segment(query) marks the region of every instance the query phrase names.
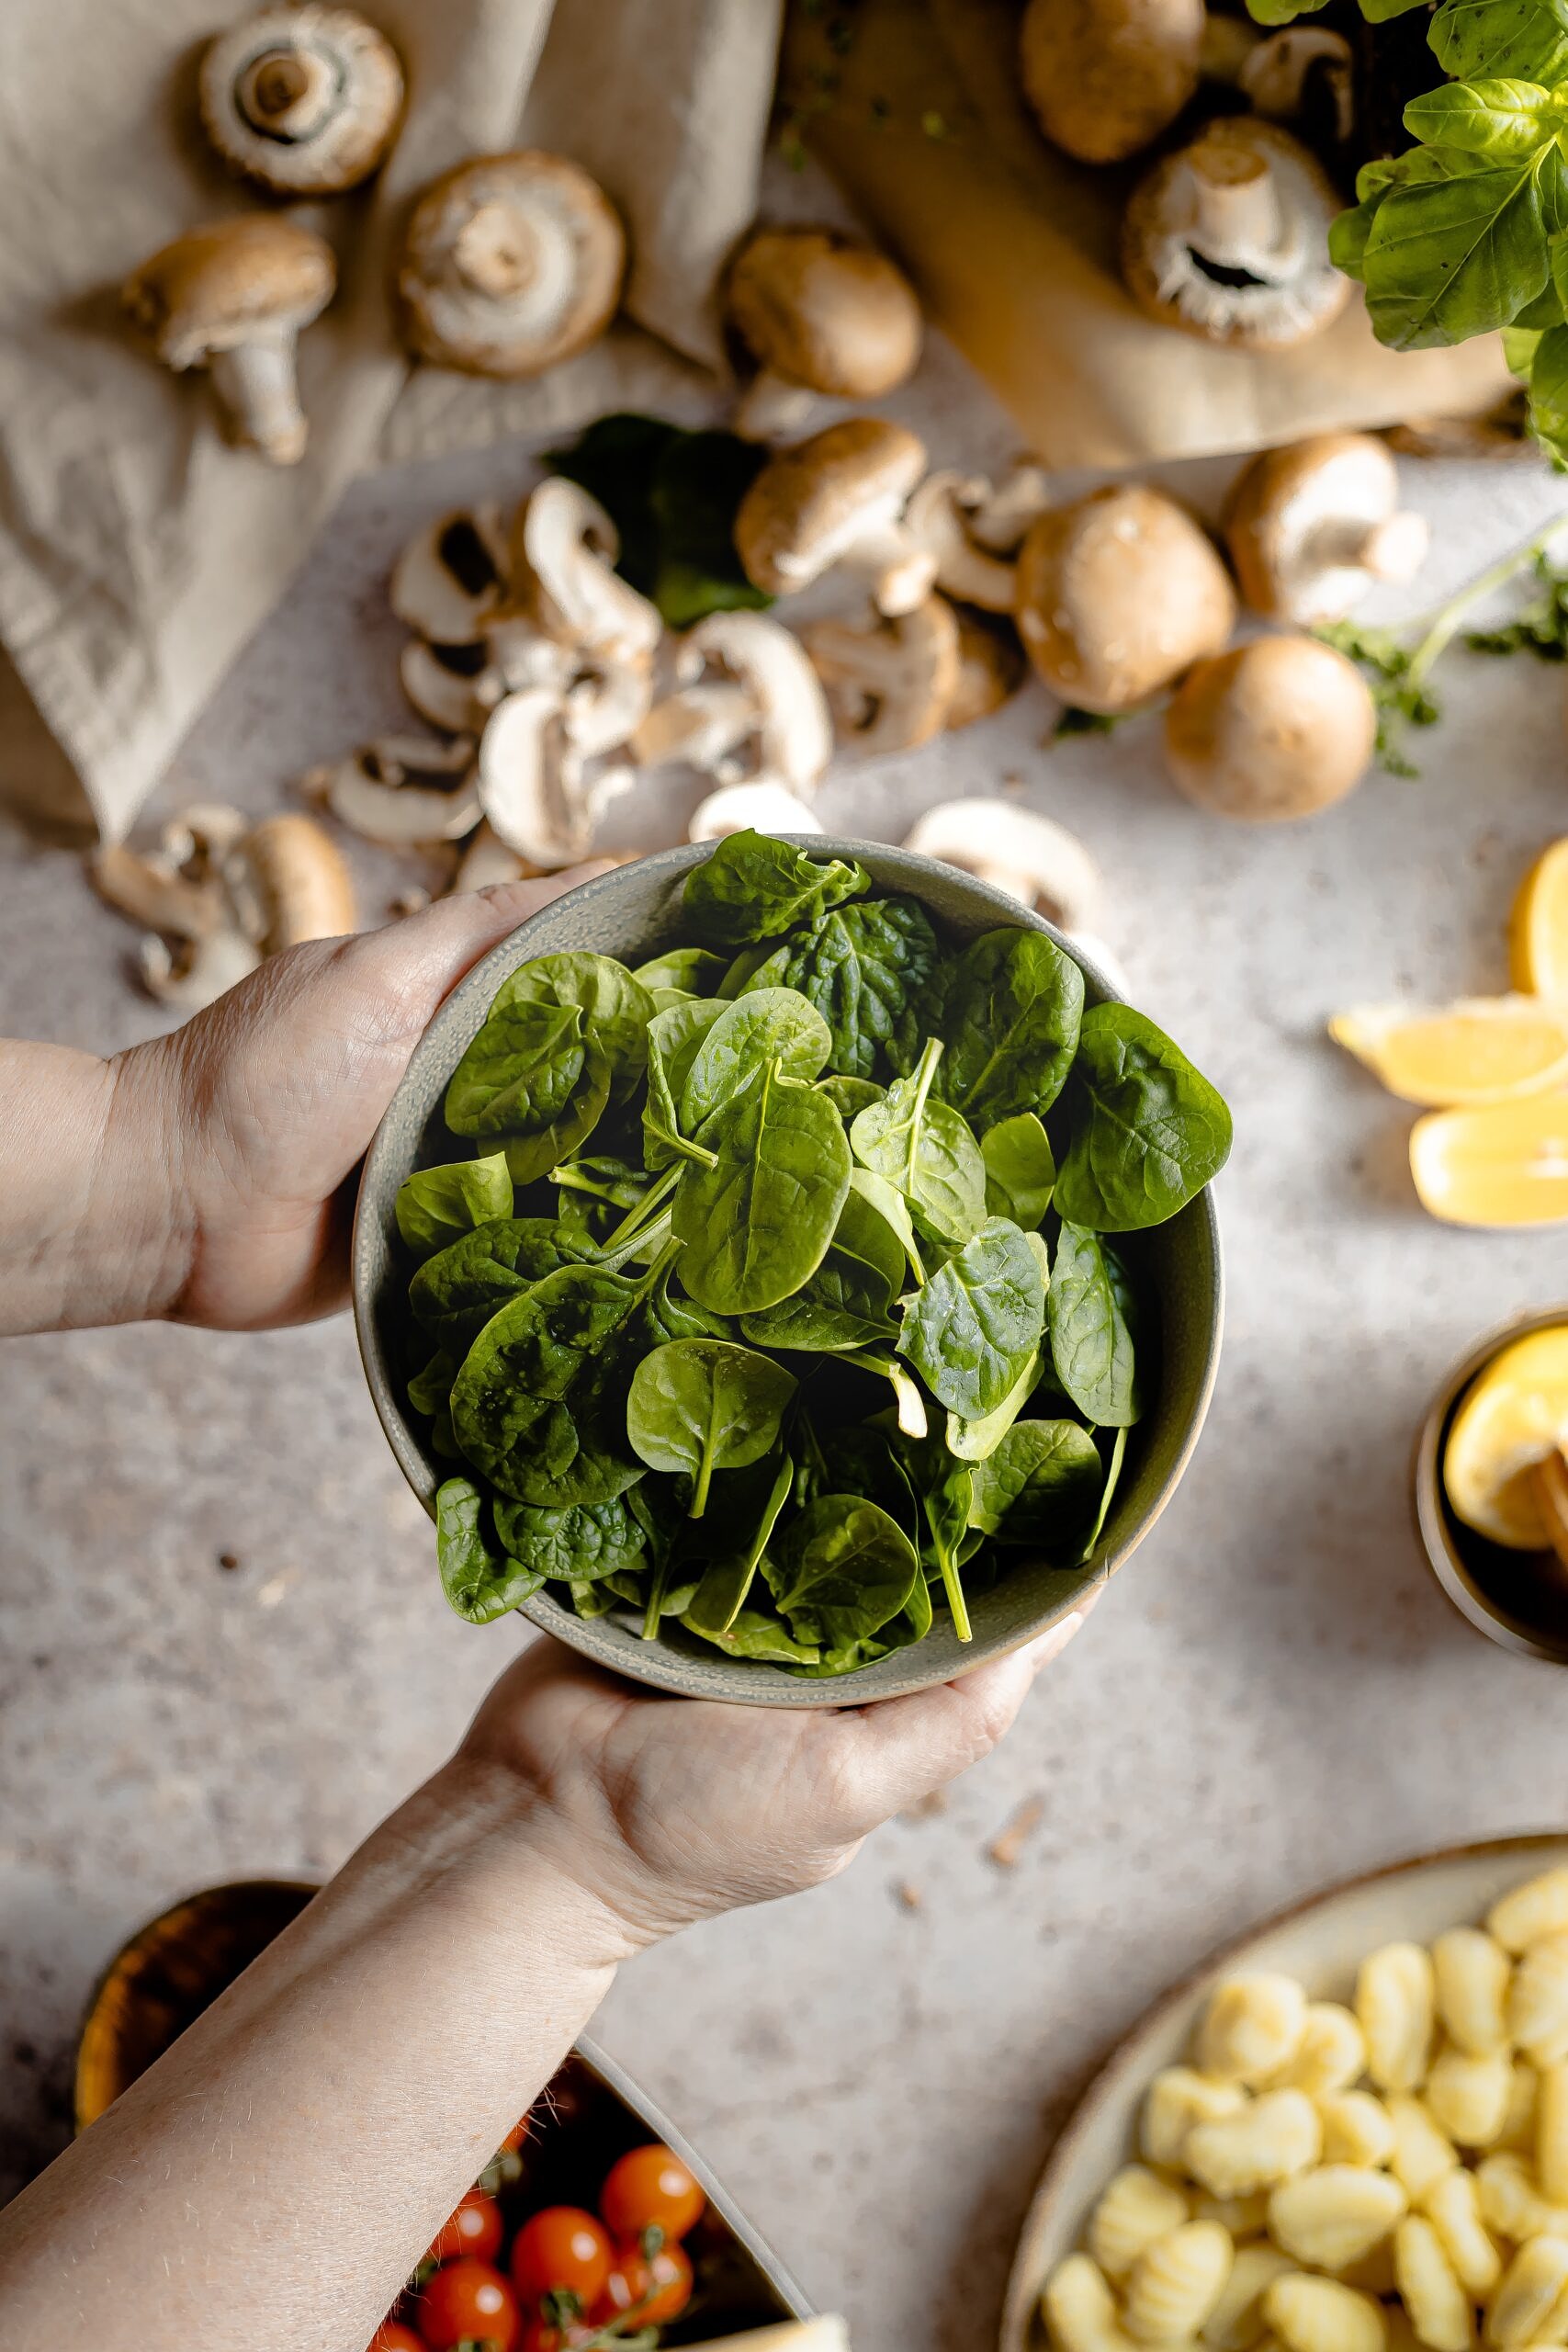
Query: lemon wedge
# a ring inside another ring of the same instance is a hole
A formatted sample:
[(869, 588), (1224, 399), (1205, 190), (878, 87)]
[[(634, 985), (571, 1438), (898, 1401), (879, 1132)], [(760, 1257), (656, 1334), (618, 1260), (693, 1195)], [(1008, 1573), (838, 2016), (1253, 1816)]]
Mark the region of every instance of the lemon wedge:
[(1568, 1569), (1568, 1459), (1559, 1446), (1535, 1466), (1530, 1474), (1533, 1498), (1551, 1548), (1562, 1566)]
[(1463, 1523), (1509, 1549), (1540, 1550), (1550, 1542), (1532, 1476), (1536, 1466), (1558, 1451), (1568, 1432), (1568, 1327), (1557, 1326), (1529, 1335), (1504, 1348), (1471, 1384), (1454, 1418), (1444, 1453), (1443, 1481), (1450, 1503)]
[(1403, 1100), (1426, 1106), (1461, 1106), (1511, 1102), (1568, 1080), (1568, 1006), (1527, 994), (1461, 1001), (1440, 1008), (1370, 1007), (1341, 1013), (1329, 1023), (1330, 1035), (1371, 1069), (1389, 1091)]
[(1510, 972), (1517, 989), (1544, 996), (1568, 998), (1568, 838), (1552, 842), (1537, 859), (1521, 883), (1509, 920)]
[(1410, 1163), (1416, 1193), (1430, 1215), (1454, 1225), (1492, 1227), (1535, 1226), (1568, 1220), (1568, 1094), (1551, 1093), (1472, 1109), (1434, 1113), (1416, 1122), (1409, 1142)]

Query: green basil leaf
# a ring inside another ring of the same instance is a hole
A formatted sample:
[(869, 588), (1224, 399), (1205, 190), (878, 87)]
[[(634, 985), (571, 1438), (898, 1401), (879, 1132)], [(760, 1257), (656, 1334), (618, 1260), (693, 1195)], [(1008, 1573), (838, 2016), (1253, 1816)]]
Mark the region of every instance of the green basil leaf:
[(513, 1189), (503, 1151), (485, 1157), (417, 1170), (403, 1181), (395, 1200), (395, 1216), (403, 1243), (424, 1258), (441, 1250), (461, 1235), (491, 1220), (511, 1215)]
[(646, 1532), (629, 1507), (629, 1496), (620, 1496), (604, 1503), (555, 1508), (532, 1506), (497, 1496), (491, 1508), (500, 1545), (522, 1569), (541, 1578), (587, 1584), (607, 1576), (637, 1574), (649, 1563)]
[(1046, 1302), (1052, 1359), (1058, 1382), (1070, 1401), (1092, 1425), (1125, 1427), (1138, 1419), (1143, 1406), (1137, 1381), (1135, 1336), (1130, 1315), (1133, 1295), (1124, 1268), (1096, 1234), (1064, 1221)]
[(873, 1503), (852, 1495), (819, 1497), (785, 1529), (764, 1563), (776, 1604), (796, 1639), (829, 1649), (874, 1635), (903, 1611), (920, 1569), (915, 1550), (897, 1522)]
[(526, 1571), (491, 1543), (486, 1529), (486, 1502), (479, 1488), (464, 1476), (445, 1480), (436, 1494), (436, 1528), (438, 1564), (444, 1590), (454, 1611), (471, 1623), (486, 1623), (510, 1611), (542, 1588), (543, 1576)]
[(1096, 1007), (1084, 1020), (1073, 1085), (1071, 1141), (1058, 1173), (1055, 1202), (1063, 1219), (1098, 1232), (1132, 1230), (1160, 1224), (1178, 1213), (1224, 1165), (1233, 1137), (1230, 1114), (1223, 1099), (1157, 1025), (1126, 1005)]
[(491, 1317), (506, 1303), (566, 1263), (585, 1261), (596, 1254), (592, 1243), (570, 1236), (550, 1219), (502, 1217), (479, 1227), (424, 1262), (411, 1280), (411, 1311), (431, 1338), (460, 1362)]
[(683, 897), (685, 915), (704, 943), (732, 947), (780, 937), (799, 923), (814, 921), (829, 908), (866, 892), (871, 878), (863, 865), (833, 859), (819, 863), (789, 843), (748, 830), (718, 842), (706, 860), (688, 876)]
[(828, 911), (805, 938), (789, 944), (780, 977), (784, 986), (800, 991), (820, 1012), (830, 1030), (832, 1067), (844, 1077), (869, 1080), (878, 1067), (899, 1023), (916, 1003), (935, 970), (940, 950), (925, 910), (914, 899), (897, 898), (842, 906)]
[(994, 1216), (907, 1301), (897, 1351), (916, 1370), (938, 1402), (967, 1420), (995, 1412), (1017, 1383), (1039, 1344), (1044, 1325), (1045, 1300), (1039, 1265), (1018, 1227)]
[(1432, 183), (1393, 187), (1383, 197), (1368, 237), (1363, 260), (1370, 316), (1379, 339), (1397, 350), (1452, 344), (1505, 325), (1541, 291), (1550, 272), (1538, 162), (1533, 159), (1499, 164)]
[(1413, 100), (1404, 109), (1404, 123), (1414, 138), (1431, 144), (1453, 146), (1500, 163), (1529, 159), (1555, 134), (1562, 108), (1553, 92), (1535, 83), (1508, 77), (1450, 82)]
[(982, 1130), (1021, 1111), (1045, 1112), (1062, 1089), (1077, 1049), (1084, 997), (1082, 976), (1077, 965), (1043, 933), (1019, 929), (999, 929), (973, 940), (952, 965), (943, 988), (941, 1026), (947, 1048), (936, 1081), (941, 1097)]
[(857, 1113), (850, 1130), (851, 1147), (861, 1164), (905, 1196), (926, 1225), (944, 1240), (961, 1244), (977, 1230), (985, 1216), (986, 1171), (979, 1146), (963, 1115), (935, 1094), (934, 1086), (942, 1050), (941, 1040), (931, 1039), (912, 1076), (895, 1080), (884, 1099)]
[(772, 1064), (739, 1097), (715, 1114), (709, 1136), (717, 1155), (713, 1168), (692, 1164), (682, 1171), (672, 1209), (672, 1231), (684, 1245), (681, 1279), (693, 1297), (714, 1313), (741, 1315), (773, 1306), (801, 1286), (818, 1269), (830, 1244), (850, 1183), (850, 1153), (841, 1122), (830, 1103), (808, 1085), (784, 1079)]
[(678, 1102), (682, 1133), (699, 1137), (707, 1119), (772, 1061), (785, 1078), (814, 1081), (829, 1061), (832, 1043), (827, 1023), (806, 998), (788, 987), (752, 989), (722, 1008), (719, 1017), (706, 1031), (690, 1063)]
[(974, 1467), (971, 1525), (1005, 1544), (1041, 1545), (1057, 1553), (1089, 1525), (1103, 1480), (1100, 1460), (1092, 1438), (1074, 1422), (1019, 1420), (987, 1460)]
[(777, 1440), (783, 1416), (797, 1386), (793, 1375), (768, 1357), (728, 1340), (695, 1339), (670, 1342), (655, 1349), (637, 1365), (627, 1396), (626, 1431), (633, 1449), (653, 1469), (687, 1476), (694, 1482), (688, 1512), (693, 1519), (703, 1516), (714, 1471), (745, 1467), (772, 1450)]
[(1019, 1113), (989, 1128), (980, 1140), (987, 1178), (987, 1205), (990, 1214), (1009, 1218), (1024, 1230), (1037, 1230), (1050, 1206), (1055, 1182), (1055, 1158), (1043, 1124), (1034, 1113)]
[(1568, 325), (1559, 325), (1541, 334), (1534, 353), (1529, 376), (1530, 416), (1531, 429), (1561, 464), (1568, 453)]
[(1518, 77), (1553, 88), (1568, 77), (1568, 6), (1563, 0), (1444, 0), (1433, 17), (1429, 43), (1445, 72), (1458, 80), (1484, 76)]

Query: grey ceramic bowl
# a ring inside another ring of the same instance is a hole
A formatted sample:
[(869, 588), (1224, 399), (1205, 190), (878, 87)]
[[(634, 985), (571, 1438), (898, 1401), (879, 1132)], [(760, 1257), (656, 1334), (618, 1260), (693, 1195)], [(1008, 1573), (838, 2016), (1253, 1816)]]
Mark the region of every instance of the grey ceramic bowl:
[[(1223, 1318), (1223, 1281), (1217, 1220), (1207, 1190), (1170, 1222), (1140, 1238), (1139, 1259), (1158, 1303), (1160, 1361), (1148, 1412), (1132, 1434), (1127, 1467), (1099, 1544), (1087, 1564), (1063, 1570), (1022, 1555), (1002, 1580), (972, 1605), (974, 1641), (962, 1645), (943, 1617), (925, 1640), (842, 1680), (799, 1679), (758, 1662), (731, 1659), (678, 1631), (645, 1645), (629, 1617), (583, 1621), (543, 1592), (523, 1605), (532, 1622), (599, 1662), (636, 1679), (682, 1694), (790, 1707), (840, 1705), (925, 1689), (1012, 1649), (1055, 1623), (1125, 1562), (1160, 1515), (1181, 1476), (1201, 1428), (1215, 1376)], [(428, 1510), (446, 1470), (426, 1452), (423, 1424), (405, 1412), (403, 1388), (410, 1373), (406, 1294), (408, 1266), (395, 1229), (394, 1197), (410, 1171), (457, 1156), (440, 1113), (447, 1080), (504, 978), (523, 962), (548, 953), (592, 949), (636, 965), (681, 935), (680, 898), (687, 872), (709, 854), (707, 846), (680, 846), (615, 870), (554, 901), (491, 952), (454, 991), (424, 1035), (372, 1145), (362, 1176), (353, 1244), (353, 1286), (357, 1338), (377, 1410), (403, 1473)], [(799, 837), (812, 854), (861, 859), (881, 888), (919, 897), (948, 936), (961, 942), (996, 926), (1026, 924), (1046, 932), (1083, 967), (1089, 1003), (1113, 1000), (1117, 992), (1069, 941), (1010, 898), (953, 868), (883, 843), (824, 837)]]

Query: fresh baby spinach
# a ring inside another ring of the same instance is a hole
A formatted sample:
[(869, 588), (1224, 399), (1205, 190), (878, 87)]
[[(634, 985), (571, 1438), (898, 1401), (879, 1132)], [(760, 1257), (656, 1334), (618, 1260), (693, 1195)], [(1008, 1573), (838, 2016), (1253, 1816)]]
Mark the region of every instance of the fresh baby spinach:
[(912, 899), (872, 899), (863, 867), (739, 834), (692, 871), (682, 900), (690, 932), (633, 971), (595, 953), (568, 952), (521, 965), (503, 985), (448, 1084), (446, 1124), (473, 1153), (409, 1177), (396, 1204), (409, 1280), (408, 1403), (429, 1421), (428, 1453), (452, 1465), (435, 1503), (441, 1580), (456, 1611), (481, 1623), (547, 1589), (582, 1619), (614, 1615), (647, 1638), (701, 1644), (791, 1676), (843, 1677), (927, 1637), (940, 1613), (967, 1641), (971, 1610), (1022, 1553), (1066, 1566), (1093, 1555), (1127, 1453), (1128, 1433), (1157, 1376), (1141, 1284), (1108, 1238), (1173, 1216), (1224, 1162), (1231, 1129), (1221, 1100), (1156, 1026), (1122, 1005), (1084, 1012), (1077, 968), (1039, 932), (998, 930), (954, 948)]

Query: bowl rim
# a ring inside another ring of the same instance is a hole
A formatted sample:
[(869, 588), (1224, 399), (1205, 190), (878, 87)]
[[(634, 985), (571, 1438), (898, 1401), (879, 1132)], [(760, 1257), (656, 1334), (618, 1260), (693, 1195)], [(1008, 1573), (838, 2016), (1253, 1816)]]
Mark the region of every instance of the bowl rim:
[[(416, 1046), (361, 1166), (350, 1243), (353, 1319), (360, 1360), (378, 1419), (408, 1483), (432, 1519), (438, 1479), (395, 1403), (393, 1380), (378, 1326), (370, 1259), (374, 1201), (401, 1160), (392, 1125), (400, 1099), (460, 1009), (491, 997), (520, 962), (515, 943), (543, 916), (616, 897), (630, 872), (672, 882), (711, 855), (716, 843), (703, 841), (657, 851), (582, 882), (526, 918), (485, 953), (445, 998)], [(691, 1697), (694, 1666), (712, 1696), (728, 1702), (794, 1709), (861, 1703), (908, 1695), (954, 1679), (953, 1666), (913, 1666), (927, 1645), (917, 1642), (895, 1657), (911, 1662), (882, 1679), (879, 1665), (835, 1680), (794, 1678), (759, 1662), (715, 1656), (696, 1661), (652, 1642), (634, 1660), (615, 1639), (542, 1592), (522, 1602), (516, 1612), (606, 1669), (649, 1687)], [(1092, 1579), (1079, 1580), (1015, 1634), (993, 1637), (956, 1668), (960, 1674), (1013, 1653), (1050, 1631), (1124, 1566), (1165, 1512), (1190, 1464), (1205, 1423), (1217, 1377), (1224, 1319), (1226, 1273), (1212, 1182), (1178, 1215), (1201, 1220), (1213, 1276), (1205, 1306), (1194, 1406), (1164, 1478), (1139, 1521), (1104, 1558)], [(921, 877), (939, 877), (998, 916), (998, 925), (1043, 932), (1077, 964), (1104, 1002), (1128, 1001), (1089, 948), (1010, 895), (964, 870), (892, 843), (856, 836), (782, 834), (772, 836), (815, 855), (897, 864), (903, 871), (895, 886), (922, 899)], [(864, 1687), (870, 1674), (880, 1676), (874, 1689)]]
[(1445, 1373), (1418, 1427), (1411, 1460), (1411, 1500), (1416, 1525), (1431, 1573), (1451, 1604), (1473, 1629), (1502, 1648), (1560, 1667), (1568, 1666), (1568, 1642), (1533, 1634), (1496, 1611), (1477, 1585), (1455, 1532), (1443, 1490), (1441, 1464), (1444, 1440), (1458, 1404), (1474, 1379), (1509, 1343), (1540, 1329), (1568, 1326), (1568, 1303), (1540, 1310), (1517, 1313), (1476, 1339)]

